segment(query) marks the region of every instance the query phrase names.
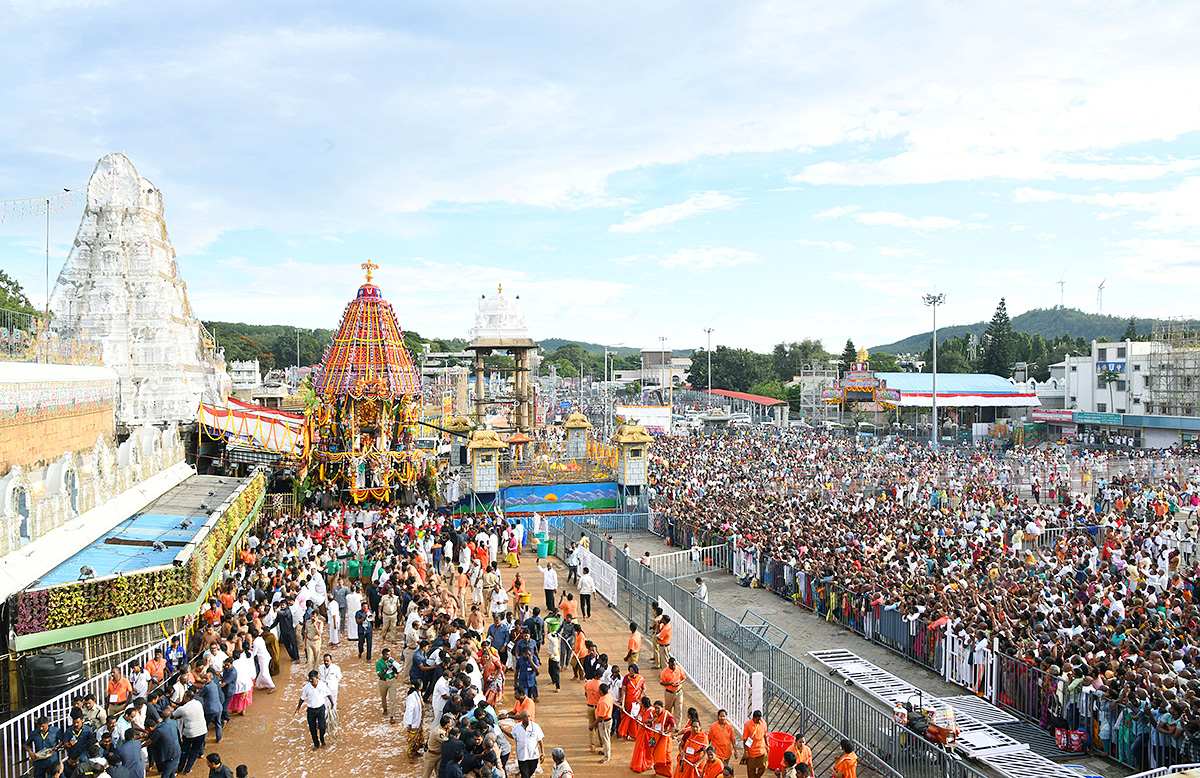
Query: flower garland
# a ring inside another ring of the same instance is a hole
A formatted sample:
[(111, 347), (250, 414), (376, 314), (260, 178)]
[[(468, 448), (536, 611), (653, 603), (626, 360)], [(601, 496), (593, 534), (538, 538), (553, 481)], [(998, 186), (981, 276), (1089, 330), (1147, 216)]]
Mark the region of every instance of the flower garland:
[(19, 635), (78, 626), (183, 604), (195, 599), (249, 513), (258, 502), (266, 487), (266, 476), (260, 472), (253, 477), (197, 547), (187, 565), (132, 574), (99, 581), (80, 581), (44, 589), (23, 591), (16, 596), (13, 630)]

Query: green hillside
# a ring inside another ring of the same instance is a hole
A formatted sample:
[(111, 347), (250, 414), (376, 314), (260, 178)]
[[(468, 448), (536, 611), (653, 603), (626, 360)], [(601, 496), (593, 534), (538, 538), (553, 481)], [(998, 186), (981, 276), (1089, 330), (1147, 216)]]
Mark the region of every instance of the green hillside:
[[(1086, 313), (1077, 309), (1056, 307), (1051, 309), (1033, 309), (1012, 318), (1012, 330), (1051, 339), (1064, 334), (1082, 338), (1086, 341), (1119, 339), (1125, 331), (1129, 321), (1128, 317)], [(893, 354), (920, 353), (929, 347), (932, 331), (926, 331), (889, 344), (879, 345), (869, 349), (870, 353), (880, 352)], [(954, 337), (964, 337), (969, 333), (981, 336), (988, 327), (988, 321), (981, 321), (973, 324), (938, 327), (939, 344)], [(1147, 333), (1152, 330), (1155, 320), (1138, 318), (1137, 325), (1138, 333)]]

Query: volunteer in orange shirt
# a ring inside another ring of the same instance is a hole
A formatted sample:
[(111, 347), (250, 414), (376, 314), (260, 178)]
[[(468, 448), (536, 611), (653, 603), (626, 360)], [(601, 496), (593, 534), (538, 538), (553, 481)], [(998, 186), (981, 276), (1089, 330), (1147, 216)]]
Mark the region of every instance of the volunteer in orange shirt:
[(558, 607), (561, 615), (564, 619), (568, 615), (572, 616), (572, 618), (578, 618), (577, 606), (574, 600), (573, 594), (568, 593), (565, 598)]
[(110, 676), (107, 684), (106, 697), (108, 714), (119, 716), (125, 709), (132, 694), (132, 685), (122, 674), (120, 668), (114, 667), (110, 671)]
[(857, 758), (853, 744), (849, 739), (842, 739), (840, 743), (843, 753), (834, 765), (832, 769), (833, 778), (856, 778)]
[(599, 736), (594, 725), (596, 720), (596, 706), (601, 696), (600, 689), (601, 683), (600, 678), (594, 678), (585, 682), (584, 689), (588, 708), (587, 713), (589, 728), (589, 744), (591, 752), (595, 754)]
[(624, 659), (625, 663), (635, 662), (639, 662), (639, 657), (641, 645), (641, 639), (635, 622), (630, 622), (629, 626), (631, 635), (628, 642), (627, 653)]
[(155, 651), (154, 658), (146, 662), (146, 669), (150, 674), (153, 681), (157, 684), (162, 682), (165, 677), (166, 667), (166, 661), (163, 655), (163, 651), (160, 649)]
[(682, 689), (686, 676), (684, 672), (673, 657), (669, 657), (667, 661), (667, 667), (662, 670), (659, 680), (664, 689), (664, 706), (674, 717), (678, 721), (682, 721), (683, 700), (682, 695)]
[(660, 668), (665, 665), (670, 654), (670, 648), (672, 636), (672, 629), (669, 616), (664, 615), (661, 621), (661, 625), (656, 635), (656, 645), (655, 664), (656, 668)]
[(810, 747), (806, 743), (803, 732), (797, 732), (795, 736), (795, 742), (788, 750), (795, 752), (798, 758), (796, 763), (808, 765), (810, 775), (813, 774), (812, 752)]
[(755, 710), (750, 720), (745, 723), (742, 735), (745, 749), (744, 754), (744, 760), (747, 767), (747, 778), (761, 778), (766, 770), (767, 747), (766, 743), (767, 727), (760, 710)]
[(611, 756), (611, 723), (615, 701), (610, 692), (609, 684), (603, 683), (598, 685), (599, 696), (594, 709), (594, 720), (590, 725), (599, 737), (602, 758), (598, 761), (601, 764), (607, 763)]
[(523, 688), (517, 687), (514, 693), (515, 699), (512, 709), (507, 717), (519, 721), (521, 712), (528, 712), (530, 721), (536, 721), (536, 704), (525, 692)]
[(715, 751), (716, 755), (724, 764), (728, 764), (736, 755), (736, 731), (727, 717), (727, 712), (723, 709), (717, 711), (717, 719), (710, 728), (708, 732), (708, 737), (711, 745)]

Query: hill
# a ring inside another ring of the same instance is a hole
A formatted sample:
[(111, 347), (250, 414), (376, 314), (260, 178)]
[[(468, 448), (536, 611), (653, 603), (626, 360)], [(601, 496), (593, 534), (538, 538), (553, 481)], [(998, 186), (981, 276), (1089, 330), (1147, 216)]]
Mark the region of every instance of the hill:
[[(598, 344), (568, 339), (554, 338), (547, 338), (538, 341), (542, 350), (547, 353), (555, 351), (563, 345), (574, 343), (583, 348), (586, 352), (594, 354), (603, 354), (606, 347), (602, 344)], [(639, 348), (622, 346), (614, 349), (609, 347), (609, 354), (615, 352), (622, 357), (641, 354)]]
[[(1049, 309), (1033, 309), (1012, 318), (1012, 330), (1051, 339), (1066, 334), (1087, 340), (1117, 340), (1123, 335), (1129, 322), (1129, 318), (1099, 314), (1089, 314), (1077, 309), (1056, 307)], [(869, 348), (870, 353), (881, 352), (894, 354), (919, 353), (927, 348), (933, 332), (928, 331), (891, 343)], [(938, 327), (939, 344), (948, 339), (970, 333), (980, 336), (986, 331), (989, 322), (981, 321), (973, 324)], [(1141, 335), (1151, 331), (1156, 320), (1137, 318), (1137, 329)]]

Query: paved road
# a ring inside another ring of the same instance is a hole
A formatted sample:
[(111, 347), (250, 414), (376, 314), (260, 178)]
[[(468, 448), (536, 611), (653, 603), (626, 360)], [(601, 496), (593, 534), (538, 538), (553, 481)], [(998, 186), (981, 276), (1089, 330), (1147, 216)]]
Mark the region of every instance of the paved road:
[[(846, 649), (937, 697), (951, 697), (967, 693), (964, 688), (947, 682), (939, 675), (918, 665), (883, 647), (809, 612), (766, 590), (742, 588), (730, 573), (721, 572), (703, 575), (709, 587), (710, 604), (736, 620), (748, 610), (754, 611), (788, 634), (782, 648), (808, 665), (824, 670), (824, 666), (808, 655), (811, 650)], [(654, 555), (672, 551), (657, 536), (643, 536), (632, 538), (615, 538), (616, 545), (623, 545), (626, 540), (630, 541), (631, 557), (639, 557), (647, 551)], [(1130, 771), (1102, 759), (1090, 757), (1072, 760), (1092, 773), (1114, 778), (1130, 775)], [(887, 709), (874, 698), (856, 689), (856, 695), (881, 709)], [(694, 588), (692, 576), (676, 580), (680, 585), (689, 590)]]

